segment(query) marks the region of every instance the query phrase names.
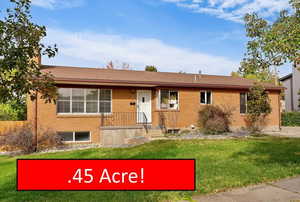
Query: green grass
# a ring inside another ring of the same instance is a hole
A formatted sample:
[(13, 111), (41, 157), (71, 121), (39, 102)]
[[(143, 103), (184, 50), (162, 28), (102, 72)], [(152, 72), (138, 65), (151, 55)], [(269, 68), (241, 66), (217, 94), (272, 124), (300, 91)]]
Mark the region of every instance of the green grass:
[(199, 194), (210, 193), (236, 187), (279, 179), (300, 174), (300, 139), (267, 137), (262, 137), (258, 138), (221, 140), (170, 140), (156, 141), (143, 145), (132, 148), (116, 149), (111, 149), (105, 148), (47, 154), (20, 156), (19, 158), (106, 158), (158, 158), (196, 158), (196, 168), (197, 192), (114, 192), (110, 191), (88, 192), (16, 192), (15, 187), (16, 158), (0, 156), (0, 201), (157, 201), (174, 200), (183, 198), (190, 199), (193, 194)]

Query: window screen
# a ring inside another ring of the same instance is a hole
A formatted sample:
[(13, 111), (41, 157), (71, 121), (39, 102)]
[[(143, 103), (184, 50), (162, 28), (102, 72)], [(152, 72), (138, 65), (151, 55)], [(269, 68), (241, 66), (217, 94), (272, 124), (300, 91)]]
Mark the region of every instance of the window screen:
[(243, 114), (247, 113), (247, 94), (245, 93), (240, 93), (240, 113)]
[(84, 89), (72, 89), (72, 112), (75, 113), (83, 113), (84, 111), (84, 101), (85, 103), (84, 96)]
[(209, 91), (207, 91), (206, 94), (207, 95), (206, 104), (211, 104), (212, 97), (212, 93)]
[(62, 141), (69, 142), (79, 142), (90, 141), (90, 132), (59, 132), (57, 133), (62, 139)]
[(160, 90), (160, 109), (168, 109), (169, 101), (169, 91), (167, 90)]
[(57, 109), (59, 113), (70, 113), (71, 111), (70, 107), (71, 101), (71, 89), (67, 88), (59, 88), (58, 91), (58, 96), (57, 107), (58, 107)]
[(160, 105), (160, 109), (173, 109), (175, 110), (179, 108), (179, 100), (178, 91), (163, 89), (161, 90), (160, 91), (160, 99), (159, 101)]
[(98, 100), (99, 96), (98, 93), (98, 89), (86, 89), (86, 112), (89, 113), (97, 113), (98, 111)]
[(200, 103), (203, 104), (212, 104), (212, 92), (210, 91), (201, 91), (200, 94)]
[(206, 93), (204, 92), (200, 92), (200, 103), (202, 104), (206, 104)]
[(90, 141), (90, 132), (75, 132), (75, 141)]
[(101, 89), (100, 92), (99, 102), (100, 106), (99, 107), (99, 111), (102, 113), (107, 113), (111, 112), (111, 90), (103, 89)]
[(62, 141), (73, 141), (73, 132), (58, 132), (58, 135), (61, 137)]

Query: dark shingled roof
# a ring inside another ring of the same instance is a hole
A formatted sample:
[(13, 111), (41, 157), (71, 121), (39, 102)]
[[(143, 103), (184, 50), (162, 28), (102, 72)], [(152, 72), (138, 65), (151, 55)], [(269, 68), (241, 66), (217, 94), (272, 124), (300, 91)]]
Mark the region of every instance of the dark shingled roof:
[[(176, 73), (164, 72), (151, 72), (143, 71), (123, 70), (115, 69), (93, 68), (76, 67), (58, 66), (52, 66), (42, 65), (42, 72), (51, 72), (53, 75), (57, 83), (66, 83), (70, 82), (75, 83), (81, 83), (108, 84), (132, 86), (132, 85), (160, 87), (191, 87), (214, 88), (248, 89), (249, 87), (253, 86), (254, 82), (253, 80), (230, 76), (222, 76), (199, 74)], [(281, 90), (282, 88), (266, 82), (264, 85), (268, 90)]]

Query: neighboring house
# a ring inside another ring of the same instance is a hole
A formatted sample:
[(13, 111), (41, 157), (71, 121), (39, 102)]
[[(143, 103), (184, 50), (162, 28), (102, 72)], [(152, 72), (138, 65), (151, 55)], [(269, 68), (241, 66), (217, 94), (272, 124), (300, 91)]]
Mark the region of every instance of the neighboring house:
[[(219, 105), (234, 108), (232, 120), (231, 129), (236, 130), (246, 126), (244, 118), (247, 109), (246, 102), (246, 93), (255, 81), (236, 77), (178, 73), (153, 72), (94, 68), (65, 67), (61, 66), (48, 66), (42, 65), (42, 72), (52, 72), (58, 89), (59, 95), (56, 104), (45, 103), (40, 99), (28, 102), (28, 119), (35, 125), (38, 135), (42, 134), (43, 129), (50, 128), (63, 137), (66, 142), (88, 142), (106, 144), (122, 144), (129, 139), (125, 137), (136, 136), (136, 132), (130, 132), (130, 130), (145, 128), (149, 135), (152, 131), (164, 129), (174, 130), (197, 126), (199, 110), (208, 105)], [(269, 84), (264, 85), (269, 92), (273, 112), (267, 118), (266, 130), (280, 130), (280, 92), (282, 88)]]
[(294, 111), (298, 111), (300, 110), (299, 105), (299, 97), (298, 93), (300, 89), (300, 70), (299, 72), (298, 68), (293, 68), (293, 72), (281, 78), (280, 80), (285, 88), (284, 96), (285, 104), (285, 111), (289, 111), (287, 112)]

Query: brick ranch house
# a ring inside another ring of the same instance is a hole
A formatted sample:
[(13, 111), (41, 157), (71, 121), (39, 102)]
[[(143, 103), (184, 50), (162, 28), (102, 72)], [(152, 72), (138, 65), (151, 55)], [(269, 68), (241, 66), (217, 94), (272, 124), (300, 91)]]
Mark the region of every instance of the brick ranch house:
[[(42, 72), (52, 72), (58, 89), (59, 96), (56, 104), (44, 103), (44, 100), (28, 101), (28, 121), (33, 123), (36, 127), (37, 134), (42, 133), (42, 129), (49, 128), (57, 132), (67, 142), (78, 143), (99, 143), (105, 145), (112, 145), (123, 144), (137, 136), (146, 136), (157, 135), (161, 129), (174, 130), (193, 127), (197, 125), (198, 117), (198, 111), (206, 105), (221, 105), (234, 107), (231, 129), (236, 130), (245, 127), (246, 99), (246, 93), (253, 84), (252, 80), (229, 76), (221, 76), (179, 73), (153, 72), (94, 68), (86, 68), (42, 65)], [(272, 108), (272, 112), (267, 119), (266, 130), (278, 131), (280, 127), (280, 93), (283, 88), (269, 84), (265, 84), (266, 89), (268, 90)]]

